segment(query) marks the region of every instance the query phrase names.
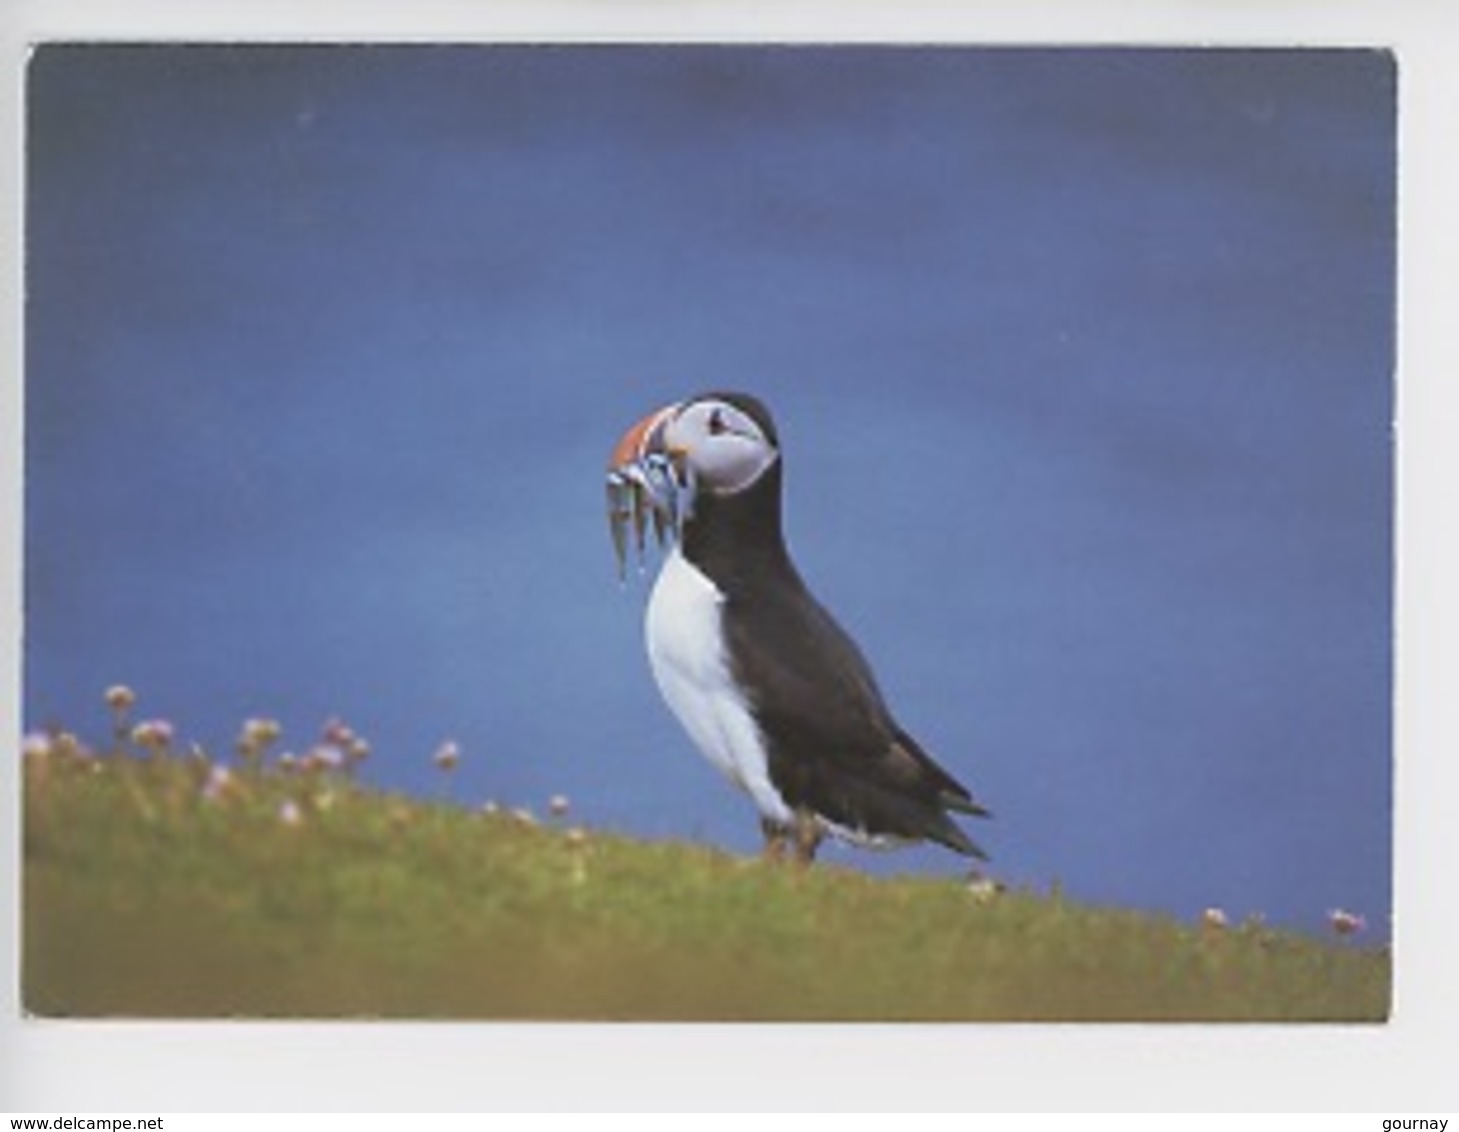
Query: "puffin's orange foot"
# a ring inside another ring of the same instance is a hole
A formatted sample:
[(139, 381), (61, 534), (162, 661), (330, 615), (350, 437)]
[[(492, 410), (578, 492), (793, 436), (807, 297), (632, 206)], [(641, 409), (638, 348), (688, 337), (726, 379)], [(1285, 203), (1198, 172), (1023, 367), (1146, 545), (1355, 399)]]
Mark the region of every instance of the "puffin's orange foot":
[(764, 842), (761, 858), (770, 862), (780, 862), (786, 857), (792, 831), (787, 827), (768, 818), (762, 818), (760, 823)]
[(796, 813), (794, 826), (791, 832), (793, 836), (796, 862), (804, 867), (813, 863), (820, 844), (824, 836), (824, 832), (818, 820), (808, 812), (803, 810)]
[(781, 823), (768, 818), (761, 818), (761, 829), (765, 840), (762, 855), (764, 859), (777, 862), (784, 860), (789, 856), (797, 865), (804, 867), (813, 863), (820, 844), (824, 837), (824, 832), (818, 820), (810, 812), (798, 811), (791, 823)]

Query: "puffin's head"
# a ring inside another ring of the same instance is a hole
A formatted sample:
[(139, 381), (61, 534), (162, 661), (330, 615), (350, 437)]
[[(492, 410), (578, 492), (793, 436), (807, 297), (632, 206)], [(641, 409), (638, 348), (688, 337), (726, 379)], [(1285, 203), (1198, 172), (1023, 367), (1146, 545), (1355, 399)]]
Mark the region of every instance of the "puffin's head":
[(618, 470), (629, 464), (667, 460), (682, 484), (692, 485), (695, 491), (732, 496), (754, 484), (779, 457), (778, 437), (770, 413), (759, 400), (744, 393), (707, 393), (656, 410), (630, 428), (619, 441), (610, 460), (610, 470)]
[(778, 435), (768, 409), (757, 399), (744, 393), (712, 392), (674, 403), (649, 414), (626, 431), (613, 450), (608, 467), (609, 517), (621, 565), (627, 526), (632, 522), (641, 551), (645, 523), (650, 515), (661, 541), (669, 531), (676, 531), (697, 493), (728, 497), (744, 491), (759, 481), (780, 458)]

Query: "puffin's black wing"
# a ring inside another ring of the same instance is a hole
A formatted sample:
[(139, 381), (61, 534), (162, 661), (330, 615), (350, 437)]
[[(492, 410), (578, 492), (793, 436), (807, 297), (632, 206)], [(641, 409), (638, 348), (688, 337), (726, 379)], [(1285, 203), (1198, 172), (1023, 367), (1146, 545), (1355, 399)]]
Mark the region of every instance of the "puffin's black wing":
[(766, 741), (770, 778), (790, 806), (808, 808), (846, 828), (868, 834), (935, 841), (965, 854), (986, 856), (947, 816), (948, 810), (974, 815), (987, 814), (964, 786), (938, 764), (896, 724), (857, 645), (796, 579), (796, 585), (729, 597), (724, 612), (726, 642), (736, 678), (744, 688)]

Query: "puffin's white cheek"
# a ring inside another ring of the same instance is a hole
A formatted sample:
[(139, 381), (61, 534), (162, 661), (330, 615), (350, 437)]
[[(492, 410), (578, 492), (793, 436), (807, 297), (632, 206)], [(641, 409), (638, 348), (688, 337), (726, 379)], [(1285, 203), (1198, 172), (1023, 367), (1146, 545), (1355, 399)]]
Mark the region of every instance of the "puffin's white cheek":
[(749, 440), (722, 438), (702, 446), (694, 463), (701, 483), (718, 492), (733, 493), (750, 486), (768, 466), (772, 455), (764, 446)]

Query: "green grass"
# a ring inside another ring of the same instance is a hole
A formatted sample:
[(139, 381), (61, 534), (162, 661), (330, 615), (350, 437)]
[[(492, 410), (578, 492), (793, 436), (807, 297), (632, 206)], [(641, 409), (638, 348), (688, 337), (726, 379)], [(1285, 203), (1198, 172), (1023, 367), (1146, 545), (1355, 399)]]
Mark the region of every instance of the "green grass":
[[(874, 878), (839, 868), (777, 866), (680, 843), (655, 843), (362, 790), (337, 775), (263, 770), (241, 773), (222, 797), (204, 798), (207, 762), (167, 756), (90, 758), (56, 751), (25, 758), (23, 1003), (41, 1016), (733, 1020), (1383, 1020), (1389, 1008), (1388, 952), (1254, 927), (1220, 929), (1018, 891), (978, 896), (953, 879)], [(299, 808), (297, 824), (283, 820), (286, 800)]]

